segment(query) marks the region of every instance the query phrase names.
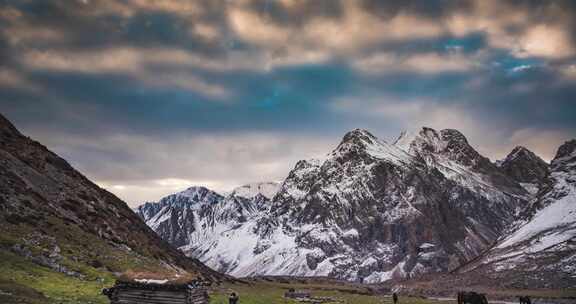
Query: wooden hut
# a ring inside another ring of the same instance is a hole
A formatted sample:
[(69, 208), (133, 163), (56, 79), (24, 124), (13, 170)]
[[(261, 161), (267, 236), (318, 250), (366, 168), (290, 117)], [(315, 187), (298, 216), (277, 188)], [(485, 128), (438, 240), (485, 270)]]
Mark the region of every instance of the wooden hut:
[(110, 299), (110, 304), (208, 304), (209, 300), (205, 282), (197, 280), (186, 283), (175, 283), (165, 282), (159, 283), (153, 280), (145, 281), (128, 281), (118, 280), (112, 288), (103, 289), (103, 293)]

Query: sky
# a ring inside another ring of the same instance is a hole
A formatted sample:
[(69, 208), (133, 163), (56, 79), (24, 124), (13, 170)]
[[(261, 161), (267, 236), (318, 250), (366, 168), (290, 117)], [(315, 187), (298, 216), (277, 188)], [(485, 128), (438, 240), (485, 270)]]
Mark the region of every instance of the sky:
[(576, 135), (576, 1), (467, 0), (455, 1), (301, 0), (208, 0), (186, 1), (148, 0), (0, 0), (0, 111), (24, 133), (52, 149), (91, 179), (134, 206), (198, 184), (223, 192), (249, 182), (282, 181), (298, 160), (327, 155), (350, 129), (363, 128), (391, 143), (402, 130), (416, 131), (423, 127), (459, 129), (479, 152), (493, 160), (503, 158), (514, 146), (524, 145), (549, 162), (560, 144)]

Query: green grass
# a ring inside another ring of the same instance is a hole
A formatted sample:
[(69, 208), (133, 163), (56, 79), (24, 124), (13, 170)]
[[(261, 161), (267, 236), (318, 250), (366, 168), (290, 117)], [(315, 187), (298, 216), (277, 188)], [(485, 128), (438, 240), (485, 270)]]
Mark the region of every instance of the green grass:
[[(167, 270), (158, 261), (150, 257), (145, 257), (134, 252), (120, 249), (106, 242), (95, 235), (85, 232), (75, 225), (67, 225), (60, 219), (53, 217), (45, 217), (45, 226), (38, 228), (23, 224), (15, 225), (2, 223), (2, 232), (0, 236), (0, 303), (52, 303), (65, 304), (80, 303), (85, 304), (89, 303), (100, 304), (109, 303), (106, 297), (100, 294), (102, 288), (111, 286), (115, 283), (114, 271), (119, 273), (129, 270), (145, 271), (155, 273), (161, 273)], [(10, 250), (14, 245), (24, 245), (34, 256), (47, 255), (54, 247), (55, 243), (61, 248), (59, 264), (70, 270), (80, 273), (81, 277), (70, 276), (39, 265), (24, 257), (17, 255)], [(54, 239), (36, 237), (34, 242), (29, 242), (34, 234), (50, 235)]]
[[(107, 298), (101, 295), (101, 289), (113, 284), (114, 280), (110, 273), (104, 272), (97, 273), (100, 281), (88, 276), (84, 279), (77, 278), (53, 271), (47, 268), (40, 266), (4, 250), (0, 250), (0, 299), (0, 303), (60, 303), (64, 304), (81, 303), (88, 303), (101, 304), (108, 303)], [(93, 275), (96, 275), (97, 271), (93, 270)]]
[(23, 303), (36, 304), (45, 303), (49, 300), (41, 293), (29, 287), (10, 281), (0, 280), (0, 303)]
[[(333, 303), (358, 304), (392, 304), (392, 299), (386, 296), (366, 294), (358, 294), (361, 293), (366, 293), (366, 288), (355, 286), (320, 284), (290, 283), (262, 282), (256, 282), (249, 284), (227, 284), (214, 288), (211, 293), (210, 304), (228, 304), (228, 295), (233, 291), (239, 295), (241, 304), (288, 304), (299, 303), (292, 300), (284, 299), (283, 294), (290, 288), (301, 289), (310, 291), (313, 297), (329, 297), (335, 300)], [(449, 304), (453, 302), (431, 300), (413, 297), (400, 297), (400, 304), (434, 304), (438, 303)]]

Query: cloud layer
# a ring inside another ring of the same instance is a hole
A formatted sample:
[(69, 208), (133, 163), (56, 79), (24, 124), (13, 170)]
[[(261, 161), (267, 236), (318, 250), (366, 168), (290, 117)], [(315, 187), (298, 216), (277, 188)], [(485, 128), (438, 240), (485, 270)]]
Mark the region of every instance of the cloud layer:
[(460, 1), (277, 0), (207, 0), (185, 1), (151, 0), (3, 1), (0, 6), (0, 110), (30, 135), (56, 150), (89, 176), (134, 205), (194, 184), (202, 184), (222, 190), (247, 182), (282, 179), (298, 159), (322, 155), (335, 146), (344, 132), (359, 126), (391, 141), (403, 129), (416, 129), (424, 125), (439, 128), (460, 128), (480, 151), (493, 159), (502, 157), (516, 145), (525, 145), (549, 160), (553, 155), (557, 145), (576, 134), (576, 7), (573, 1), (464, 0)]

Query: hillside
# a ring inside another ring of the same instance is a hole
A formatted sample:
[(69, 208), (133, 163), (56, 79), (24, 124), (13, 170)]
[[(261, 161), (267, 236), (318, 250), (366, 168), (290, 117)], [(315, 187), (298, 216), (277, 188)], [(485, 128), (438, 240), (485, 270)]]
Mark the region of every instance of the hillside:
[(98, 297), (101, 288), (113, 283), (114, 275), (129, 270), (153, 273), (164, 276), (201, 276), (209, 280), (221, 280), (223, 276), (211, 270), (198, 261), (187, 257), (161, 239), (122, 201), (112, 194), (97, 186), (73, 168), (64, 160), (40, 144), (21, 134), (7, 119), (0, 115), (0, 225), (2, 229), (0, 243), (0, 299), (10, 302), (22, 297), (30, 301), (34, 298), (41, 302), (75, 303), (79, 301), (104, 301), (103, 297)]
[(552, 288), (568, 288), (576, 286), (576, 140), (572, 140), (563, 144), (558, 150), (550, 166), (550, 172), (535, 198), (531, 201), (530, 206), (520, 214), (518, 219), (499, 240), (496, 245), (478, 259), (459, 270), (459, 274), (483, 275), (509, 286), (521, 288), (533, 287)]

